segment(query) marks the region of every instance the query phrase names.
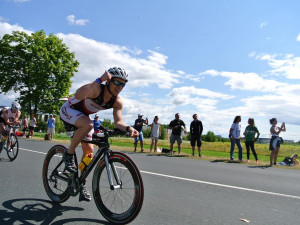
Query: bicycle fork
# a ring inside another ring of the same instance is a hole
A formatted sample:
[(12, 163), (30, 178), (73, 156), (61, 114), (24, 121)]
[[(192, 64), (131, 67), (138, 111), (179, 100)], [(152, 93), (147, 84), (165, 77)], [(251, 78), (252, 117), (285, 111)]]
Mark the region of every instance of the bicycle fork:
[[(106, 164), (106, 168), (109, 182), (110, 186), (110, 189), (113, 190), (118, 189), (122, 189), (122, 183), (120, 179), (116, 169), (113, 162), (110, 163), (108, 157), (109, 156), (108, 152), (106, 152), (104, 153), (104, 157)], [(112, 177), (112, 175), (111, 171), (112, 171), (117, 185), (114, 185)]]

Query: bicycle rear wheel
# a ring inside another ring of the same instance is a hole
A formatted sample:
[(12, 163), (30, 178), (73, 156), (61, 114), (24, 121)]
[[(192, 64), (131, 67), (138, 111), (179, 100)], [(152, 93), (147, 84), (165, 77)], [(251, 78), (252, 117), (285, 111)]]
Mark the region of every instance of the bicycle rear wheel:
[(9, 137), (7, 143), (5, 147), (7, 152), (8, 157), (10, 160), (11, 161), (15, 160), (18, 154), (19, 150), (19, 146), (18, 139), (16, 135), (17, 134), (11, 133), (10, 132)]
[(67, 147), (60, 145), (55, 145), (50, 149), (45, 158), (43, 166), (43, 170), (42, 174), (43, 180), (43, 184), (46, 192), (50, 199), (55, 202), (60, 203), (64, 202), (68, 200), (70, 196), (68, 189), (68, 174), (64, 172), (65, 165), (62, 160), (63, 155), (66, 150), (67, 152)]
[[(104, 159), (102, 159), (95, 169), (93, 177), (93, 193), (95, 202), (101, 214), (109, 221), (118, 224), (123, 224), (131, 222), (139, 213), (141, 209), (143, 203), (144, 193), (144, 189), (141, 175), (137, 167), (133, 161), (126, 155), (122, 153), (118, 152), (113, 152), (109, 157), (109, 162), (115, 166), (118, 175), (121, 181), (121, 188), (111, 190), (106, 169), (106, 164)], [(113, 172), (111, 172), (114, 182), (116, 181)]]

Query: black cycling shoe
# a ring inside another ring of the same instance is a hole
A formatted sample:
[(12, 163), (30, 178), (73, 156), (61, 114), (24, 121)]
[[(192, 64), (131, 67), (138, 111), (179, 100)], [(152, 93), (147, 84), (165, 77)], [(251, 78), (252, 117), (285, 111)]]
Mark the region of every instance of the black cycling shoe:
[(65, 152), (63, 156), (63, 160), (65, 163), (65, 170), (66, 170), (72, 173), (76, 173), (77, 171), (77, 169), (75, 164), (74, 155), (67, 154), (67, 152)]
[(87, 201), (87, 202), (91, 201), (91, 196), (89, 192), (87, 191), (86, 186), (87, 185), (84, 185), (80, 188), (79, 201)]

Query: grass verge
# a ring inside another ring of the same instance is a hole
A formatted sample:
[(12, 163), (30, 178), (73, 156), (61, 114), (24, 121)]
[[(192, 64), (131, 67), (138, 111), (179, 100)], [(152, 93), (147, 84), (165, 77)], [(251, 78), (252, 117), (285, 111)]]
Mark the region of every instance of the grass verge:
[[(196, 147), (195, 157), (192, 157), (192, 150), (189, 141), (183, 141), (182, 146), (181, 153), (181, 157), (196, 159), (201, 160), (206, 160), (218, 162), (219, 161), (226, 162), (230, 163), (229, 159), (230, 147), (230, 142), (202, 142), (202, 157), (199, 159), (197, 149)], [(250, 163), (246, 162), (247, 158), (245, 145), (242, 142), (243, 150), (243, 158), (245, 163), (252, 165), (263, 166), (267, 166), (269, 163), (269, 157), (270, 153), (268, 144), (256, 144), (255, 146), (256, 152), (258, 156), (258, 164), (256, 164), (254, 157), (250, 150)], [(134, 150), (133, 139), (131, 138), (112, 137), (111, 148), (117, 150), (127, 151), (129, 152)], [(300, 155), (300, 145), (282, 144), (278, 156), (278, 162), (281, 162), (286, 156), (290, 156), (295, 153)], [(64, 134), (54, 134), (54, 142), (69, 144), (71, 139)], [(158, 140), (158, 148), (170, 148), (169, 141), (165, 140)], [(144, 139), (144, 153), (150, 153), (150, 149), (151, 139)], [(35, 139), (43, 140), (46, 133), (40, 133), (36, 132), (34, 136)], [(174, 147), (175, 155), (171, 157), (177, 156), (177, 145), (175, 142)], [(284, 168), (300, 169), (300, 166), (287, 167), (285, 165)], [(236, 146), (235, 151), (235, 158), (238, 159), (238, 150)], [(138, 143), (137, 152), (140, 152), (140, 146)], [(150, 154), (167, 155), (160, 153), (152, 153)]]

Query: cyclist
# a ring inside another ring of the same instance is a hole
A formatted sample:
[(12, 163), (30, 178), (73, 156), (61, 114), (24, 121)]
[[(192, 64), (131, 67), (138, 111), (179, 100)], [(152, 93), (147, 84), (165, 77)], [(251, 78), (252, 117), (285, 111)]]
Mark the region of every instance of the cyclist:
[(5, 126), (8, 125), (13, 125), (20, 124), (21, 122), (19, 119), (21, 114), (20, 109), (21, 108), (19, 103), (17, 102), (12, 102), (11, 107), (5, 107), (1, 110), (0, 115), (0, 133), (4, 134), (2, 135), (7, 135), (7, 132), (5, 132)]
[[(118, 96), (119, 94), (125, 86), (128, 80), (128, 75), (124, 69), (116, 67), (114, 67), (105, 72), (101, 77), (96, 79), (94, 82), (84, 85), (77, 90), (74, 96), (68, 99), (63, 105), (60, 110), (60, 116), (65, 125), (67, 131), (71, 130), (75, 127), (77, 128), (72, 139), (68, 150), (64, 155), (63, 159), (65, 163), (65, 169), (72, 173), (76, 173), (76, 167), (74, 159), (74, 154), (76, 146), (83, 140), (91, 140), (93, 132), (93, 121), (89, 118), (89, 114), (93, 114), (101, 110), (113, 108), (113, 115), (115, 127), (123, 131), (129, 132), (131, 137), (136, 137), (139, 135), (138, 131), (123, 122), (122, 117), (123, 100)], [(91, 196), (87, 190), (85, 184), (80, 190), (79, 201), (91, 201)], [(93, 152), (93, 145), (91, 144), (82, 142), (83, 158), (88, 154)], [(105, 80), (107, 84), (102, 84)]]

